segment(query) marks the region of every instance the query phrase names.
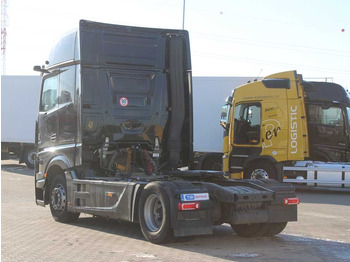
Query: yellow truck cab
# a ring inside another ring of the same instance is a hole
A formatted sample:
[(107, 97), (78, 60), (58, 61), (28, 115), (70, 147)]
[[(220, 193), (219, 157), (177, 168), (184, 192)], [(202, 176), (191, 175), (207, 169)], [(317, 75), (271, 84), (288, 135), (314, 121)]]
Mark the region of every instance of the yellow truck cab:
[(223, 171), (234, 178), (271, 178), (283, 181), (283, 167), (299, 161), (308, 160), (333, 161), (349, 161), (349, 96), (343, 87), (333, 83), (309, 82), (303, 81), (302, 76), (295, 71), (289, 71), (270, 75), (260, 81), (256, 81), (237, 87), (226, 101), (226, 105), (222, 107), (221, 118), (221, 124), (224, 128), (223, 163)]

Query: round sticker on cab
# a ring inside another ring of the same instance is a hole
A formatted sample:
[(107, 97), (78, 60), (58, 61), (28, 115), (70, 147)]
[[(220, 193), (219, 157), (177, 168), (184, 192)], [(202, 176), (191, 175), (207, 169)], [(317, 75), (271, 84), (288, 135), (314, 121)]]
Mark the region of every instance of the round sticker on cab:
[(127, 98), (125, 97), (121, 97), (119, 101), (120, 102), (120, 106), (124, 107), (128, 106), (129, 102)]

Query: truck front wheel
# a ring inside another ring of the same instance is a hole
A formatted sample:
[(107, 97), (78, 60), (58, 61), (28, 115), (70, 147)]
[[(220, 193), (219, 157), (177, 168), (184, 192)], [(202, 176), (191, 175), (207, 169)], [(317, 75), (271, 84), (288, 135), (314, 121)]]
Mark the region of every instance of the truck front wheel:
[(50, 207), (51, 213), (54, 219), (59, 222), (75, 222), (79, 217), (80, 213), (76, 213), (70, 212), (67, 209), (67, 196), (66, 183), (65, 178), (61, 175), (56, 175), (53, 179), (53, 180), (50, 186)]
[(160, 184), (151, 184), (146, 186), (141, 194), (139, 206), (139, 219), (142, 232), (146, 239), (151, 242), (156, 244), (160, 244), (168, 242), (172, 239), (173, 233), (171, 227), (171, 221), (170, 203), (169, 198), (167, 194)]
[(244, 171), (244, 179), (273, 179), (277, 180), (277, 174), (275, 169), (271, 164), (263, 163), (265, 162), (260, 162), (258, 163), (254, 163), (250, 165), (247, 166)]
[(268, 224), (264, 223), (257, 223), (255, 224), (247, 224), (231, 225), (232, 228), (239, 236), (251, 238), (252, 237), (257, 237), (262, 236), (266, 234), (268, 228)]

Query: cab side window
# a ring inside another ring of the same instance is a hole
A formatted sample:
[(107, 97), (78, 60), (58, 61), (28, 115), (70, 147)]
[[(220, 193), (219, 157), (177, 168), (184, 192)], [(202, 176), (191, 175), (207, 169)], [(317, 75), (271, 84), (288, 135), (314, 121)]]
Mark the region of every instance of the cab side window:
[(344, 124), (343, 116), (341, 108), (337, 107), (333, 107), (323, 108), (319, 105), (309, 105), (308, 110), (308, 114), (309, 122), (315, 124), (319, 124), (329, 126), (336, 126), (340, 127), (345, 125)]
[(41, 99), (40, 110), (42, 112), (46, 112), (52, 109), (57, 105), (58, 105), (58, 90), (59, 80), (58, 76), (54, 76), (50, 78), (47, 78), (44, 82)]
[(235, 107), (234, 118), (234, 142), (237, 144), (255, 144), (259, 143), (260, 136), (261, 114), (261, 105), (258, 103), (249, 103), (245, 104), (240, 104)]
[(316, 150), (321, 150), (332, 153), (327, 153), (330, 160), (335, 159), (339, 159), (336, 161), (345, 161), (346, 159), (345, 146), (348, 139), (345, 127), (345, 118), (344, 120), (345, 113), (341, 107), (334, 106), (330, 106), (318, 104), (308, 104), (306, 110), (307, 108), (309, 142), (311, 150), (315, 149)]
[(59, 104), (61, 105), (69, 103), (71, 103), (74, 101), (75, 85), (75, 68), (73, 67), (68, 67), (60, 73), (60, 87), (58, 96)]

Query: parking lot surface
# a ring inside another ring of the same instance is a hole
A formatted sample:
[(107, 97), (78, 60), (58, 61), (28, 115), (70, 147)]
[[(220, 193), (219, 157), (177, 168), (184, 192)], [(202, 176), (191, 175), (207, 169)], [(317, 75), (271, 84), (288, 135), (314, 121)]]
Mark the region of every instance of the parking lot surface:
[(243, 238), (236, 235), (227, 224), (215, 227), (213, 235), (199, 236), (187, 241), (171, 243), (164, 245), (155, 245), (145, 240), (138, 225), (93, 217), (89, 215), (82, 215), (76, 224), (64, 224), (55, 222), (51, 216), (49, 207), (44, 208), (36, 206), (34, 196), (34, 180), (33, 171), (13, 160), (2, 161), (1, 182), (1, 261), (202, 261), (324, 261), (350, 261), (350, 193), (310, 192), (297, 192), (302, 201), (299, 207), (298, 222), (291, 222), (283, 232), (275, 237)]

